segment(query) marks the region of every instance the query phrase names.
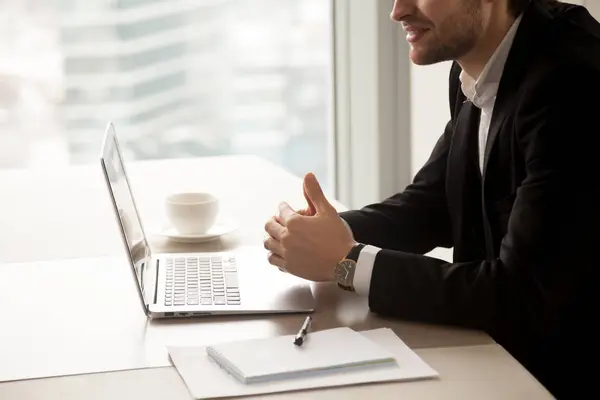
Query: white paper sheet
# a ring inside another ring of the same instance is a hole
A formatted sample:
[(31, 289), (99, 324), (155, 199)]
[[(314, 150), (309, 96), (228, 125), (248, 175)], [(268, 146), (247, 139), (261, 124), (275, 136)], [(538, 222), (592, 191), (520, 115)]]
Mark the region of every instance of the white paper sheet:
[(243, 384), (216, 364), (206, 352), (206, 346), (187, 347), (175, 346), (168, 346), (168, 352), (175, 367), (187, 386), (192, 396), (196, 399), (204, 399), (250, 395), (329, 387), (354, 385), (359, 384), (392, 381), (398, 381), (437, 378), (439, 374), (428, 365), (415, 353), (390, 329), (384, 328), (361, 332), (367, 338), (385, 347), (395, 355), (397, 365), (381, 367), (363, 367), (336, 372), (320, 374), (308, 377), (294, 378), (277, 381), (248, 384)]

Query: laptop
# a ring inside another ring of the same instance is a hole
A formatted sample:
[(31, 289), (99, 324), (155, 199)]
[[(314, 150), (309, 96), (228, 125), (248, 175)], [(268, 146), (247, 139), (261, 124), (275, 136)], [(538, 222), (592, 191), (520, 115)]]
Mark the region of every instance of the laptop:
[[(113, 123), (109, 122), (106, 129), (101, 151), (100, 161), (117, 222), (140, 299), (147, 317), (154, 318), (191, 317), (214, 315), (235, 315), (313, 312), (315, 303), (309, 282), (282, 272), (268, 263), (266, 250), (261, 246), (248, 246), (220, 252), (156, 253), (151, 250), (130, 185)], [(199, 175), (203, 171), (193, 171)]]

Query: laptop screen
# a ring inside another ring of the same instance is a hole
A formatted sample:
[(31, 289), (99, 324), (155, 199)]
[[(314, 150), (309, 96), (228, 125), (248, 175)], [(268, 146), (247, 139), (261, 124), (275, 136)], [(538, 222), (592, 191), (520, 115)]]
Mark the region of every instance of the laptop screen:
[(150, 249), (139, 216), (128, 180), (123, 159), (115, 133), (113, 125), (111, 123), (107, 129), (102, 151), (102, 160), (115, 211), (118, 217), (124, 241), (126, 245), (141, 293), (143, 298), (150, 293), (144, 293), (144, 281), (149, 277), (144, 277), (144, 268), (149, 266), (145, 264), (150, 255)]

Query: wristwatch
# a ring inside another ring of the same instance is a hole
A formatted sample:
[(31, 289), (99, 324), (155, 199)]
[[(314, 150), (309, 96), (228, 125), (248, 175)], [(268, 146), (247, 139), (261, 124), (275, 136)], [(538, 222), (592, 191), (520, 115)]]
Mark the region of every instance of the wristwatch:
[(366, 245), (359, 243), (354, 245), (345, 258), (338, 262), (335, 268), (334, 275), (338, 286), (345, 290), (351, 291), (355, 291), (353, 284), (356, 266), (360, 252)]

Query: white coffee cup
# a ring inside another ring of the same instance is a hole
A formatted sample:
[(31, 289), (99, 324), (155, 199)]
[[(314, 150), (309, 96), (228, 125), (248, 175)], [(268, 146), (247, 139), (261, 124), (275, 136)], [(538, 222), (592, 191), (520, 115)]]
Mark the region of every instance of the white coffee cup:
[(181, 234), (185, 235), (204, 234), (215, 224), (217, 216), (219, 212), (219, 201), (217, 197), (207, 192), (184, 192), (171, 194), (165, 198), (165, 209), (167, 217), (174, 228)]

